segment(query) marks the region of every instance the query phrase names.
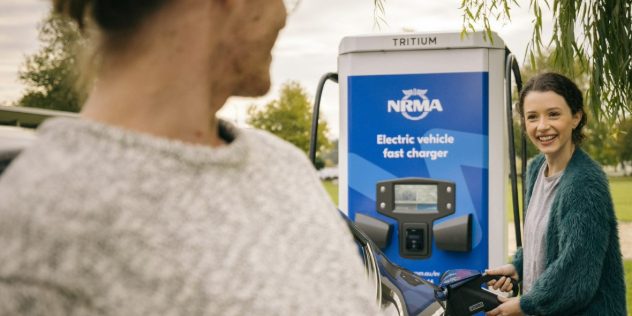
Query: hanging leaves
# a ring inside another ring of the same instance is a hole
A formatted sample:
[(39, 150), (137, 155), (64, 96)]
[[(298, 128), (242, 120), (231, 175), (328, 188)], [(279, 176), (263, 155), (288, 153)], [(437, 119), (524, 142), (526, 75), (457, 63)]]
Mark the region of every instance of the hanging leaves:
[[(525, 53), (525, 59), (535, 70), (537, 57), (542, 57), (542, 48), (550, 52), (549, 58), (553, 61), (552, 69), (573, 78), (586, 72), (590, 78), (585, 100), (596, 118), (603, 119), (611, 124), (625, 120), (632, 111), (632, 1), (628, 0), (530, 0), (529, 11), (533, 13), (533, 33)], [(491, 40), (491, 27), (489, 21), (492, 19), (506, 23), (511, 21), (511, 6), (519, 6), (516, 0), (463, 0), (460, 8), (463, 12), (463, 19), (461, 37), (467, 36), (478, 27), (482, 28), (484, 37)], [(543, 42), (542, 32), (543, 22), (542, 6), (546, 7), (553, 14), (553, 30), (551, 38), (547, 43)], [(375, 0), (375, 12), (384, 13), (384, 0)], [(580, 69), (573, 66), (576, 60), (582, 61)], [(380, 22), (375, 15), (376, 25)]]

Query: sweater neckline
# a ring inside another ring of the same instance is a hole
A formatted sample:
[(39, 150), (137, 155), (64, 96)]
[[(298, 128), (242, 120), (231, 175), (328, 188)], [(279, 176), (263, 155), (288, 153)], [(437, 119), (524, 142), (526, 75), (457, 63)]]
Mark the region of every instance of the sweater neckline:
[[(532, 179), (527, 182), (527, 191), (526, 200), (528, 204), (530, 201), (532, 192), (535, 181), (542, 165), (547, 163), (544, 155), (540, 153), (530, 162), (539, 168), (529, 168), (528, 173), (529, 175), (527, 179)], [(575, 172), (575, 165), (579, 163), (584, 160), (587, 155), (579, 146), (576, 146), (575, 150), (571, 157), (568, 164), (562, 173), (568, 177), (572, 177)], [(563, 188), (565, 182), (561, 181), (560, 184)]]
[(92, 143), (106, 146), (110, 151), (118, 147), (122, 150), (141, 151), (156, 158), (160, 157), (174, 159), (184, 163), (199, 166), (214, 164), (230, 165), (235, 166), (245, 163), (249, 150), (249, 143), (245, 132), (224, 120), (218, 119), (219, 134), (228, 144), (216, 148), (198, 144), (194, 144), (135, 131), (112, 125), (83, 119), (63, 118), (52, 118), (44, 122), (38, 129), (39, 136), (46, 138), (50, 141), (60, 142), (68, 144), (87, 144)]
[(548, 165), (546, 161), (546, 159), (540, 168), (539, 174), (541, 174), (543, 179), (548, 183), (554, 182), (555, 181), (562, 177), (565, 171), (565, 169), (553, 175), (547, 177), (546, 174), (548, 170)]

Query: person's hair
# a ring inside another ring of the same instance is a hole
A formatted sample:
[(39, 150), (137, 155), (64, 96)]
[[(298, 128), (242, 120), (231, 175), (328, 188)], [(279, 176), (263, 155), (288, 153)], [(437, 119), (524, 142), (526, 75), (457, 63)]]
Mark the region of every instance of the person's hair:
[(582, 112), (582, 117), (579, 123), (572, 131), (572, 142), (579, 147), (586, 138), (581, 129), (586, 125), (587, 120), (587, 116), (584, 110), (584, 106), (582, 93), (574, 82), (568, 78), (560, 74), (554, 73), (543, 73), (531, 78), (524, 86), (520, 94), (517, 106), (517, 112), (519, 113), (522, 132), (525, 133), (524, 100), (527, 94), (532, 91), (543, 92), (551, 91), (563, 97), (570, 109), (573, 116), (580, 111)]
[(93, 20), (100, 29), (106, 33), (116, 33), (129, 31), (139, 25), (145, 17), (151, 14), (159, 8), (166, 2), (171, 0), (53, 0), (53, 7), (56, 12), (68, 17), (77, 22), (81, 30), (84, 28), (84, 24), (86, 18)]
[(52, 0), (54, 12), (64, 18), (77, 23), (78, 27), (85, 39), (79, 47), (78, 62), (80, 71), (74, 88), (81, 93), (87, 94), (91, 89), (97, 77), (97, 73), (100, 68), (104, 51), (115, 51), (126, 48), (133, 38), (136, 30), (146, 18), (172, 0)]

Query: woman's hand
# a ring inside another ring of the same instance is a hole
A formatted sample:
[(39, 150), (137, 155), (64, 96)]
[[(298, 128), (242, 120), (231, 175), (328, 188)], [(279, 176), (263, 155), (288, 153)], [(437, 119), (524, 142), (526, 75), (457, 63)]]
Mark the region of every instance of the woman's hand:
[(520, 307), (520, 297), (506, 298), (502, 296), (498, 296), (498, 300), (503, 303), (497, 307), (497, 308), (486, 313), (486, 316), (494, 316), (501, 315), (503, 316), (524, 315)]
[(513, 279), (518, 282), (519, 277), (517, 272), (515, 268), (512, 264), (508, 264), (492, 270), (487, 270), (484, 272), (488, 275), (499, 275), (504, 276), (497, 280), (492, 280), (486, 283), (487, 287), (491, 287), (495, 290), (499, 289), (503, 292), (508, 292), (512, 290), (513, 286), (510, 279)]

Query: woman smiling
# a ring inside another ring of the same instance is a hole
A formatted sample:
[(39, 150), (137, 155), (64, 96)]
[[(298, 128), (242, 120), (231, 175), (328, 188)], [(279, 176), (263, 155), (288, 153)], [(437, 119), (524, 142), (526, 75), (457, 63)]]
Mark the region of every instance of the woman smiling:
[(502, 275), (507, 277), (488, 283), (495, 289), (509, 291), (512, 287), (509, 278), (522, 282), (523, 295), (515, 298), (498, 297), (504, 303), (486, 315), (612, 315), (627, 316), (623, 265), (619, 242), (617, 223), (607, 177), (600, 166), (579, 147), (585, 138), (582, 129), (586, 123), (582, 93), (571, 80), (559, 74), (545, 73), (532, 78), (524, 87), (517, 107), (523, 130), (541, 153), (531, 162), (527, 172), (527, 192), (525, 197), (527, 208), (525, 217), (524, 246), (517, 251), (511, 264), (486, 272), (492, 275)]

